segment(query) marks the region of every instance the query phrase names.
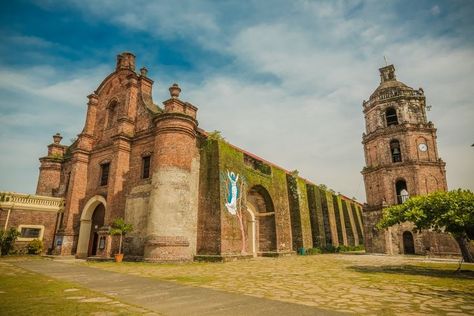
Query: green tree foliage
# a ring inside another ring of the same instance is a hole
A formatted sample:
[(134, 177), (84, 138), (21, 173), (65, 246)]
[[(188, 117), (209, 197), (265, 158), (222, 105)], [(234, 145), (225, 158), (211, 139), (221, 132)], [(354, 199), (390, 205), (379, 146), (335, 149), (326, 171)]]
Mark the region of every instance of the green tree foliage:
[(437, 192), (424, 196), (419, 196), (413, 197), (402, 204), (392, 206), (383, 210), (383, 217), (377, 226), (380, 230), (406, 221), (414, 223), (415, 230), (428, 229), (432, 229), (439, 232), (443, 231), (451, 234), (455, 239), (459, 245), (464, 261), (469, 262), (474, 262), (472, 253), (469, 250), (469, 240), (474, 239), (474, 195), (471, 191), (459, 189), (448, 192)]
[(8, 255), (13, 248), (15, 242), (17, 238), (20, 234), (16, 228), (13, 227), (6, 231), (2, 230), (0, 230), (0, 255)]
[(119, 254), (123, 253), (122, 252), (122, 248), (123, 236), (127, 233), (132, 231), (133, 229), (133, 225), (131, 224), (127, 224), (123, 218), (118, 218), (112, 223), (110, 231), (111, 236), (112, 235), (119, 235), (120, 237), (119, 250)]

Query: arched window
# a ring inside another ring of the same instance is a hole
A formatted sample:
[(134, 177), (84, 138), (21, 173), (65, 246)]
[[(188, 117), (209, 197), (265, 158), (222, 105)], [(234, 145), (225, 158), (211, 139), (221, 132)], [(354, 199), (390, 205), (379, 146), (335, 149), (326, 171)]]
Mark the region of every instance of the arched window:
[(396, 125), (398, 125), (398, 121), (397, 114), (395, 109), (391, 107), (387, 109), (385, 115), (386, 113), (386, 122), (387, 126)]
[(390, 150), (391, 152), (392, 162), (401, 162), (402, 160), (401, 152), (400, 148), (400, 144), (398, 140), (392, 140), (390, 143)]
[(117, 118), (118, 105), (116, 101), (112, 101), (107, 107), (107, 125), (106, 123), (107, 128), (109, 128), (113, 126)]
[(397, 203), (400, 204), (404, 203), (407, 199), (408, 201), (409, 195), (407, 189), (406, 181), (404, 180), (398, 180), (395, 185), (396, 189)]

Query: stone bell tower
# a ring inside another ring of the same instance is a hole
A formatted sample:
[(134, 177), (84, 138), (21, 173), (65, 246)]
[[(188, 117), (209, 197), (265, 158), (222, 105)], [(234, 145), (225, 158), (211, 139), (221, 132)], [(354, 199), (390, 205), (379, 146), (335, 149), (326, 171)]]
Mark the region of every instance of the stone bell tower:
[(373, 252), (394, 254), (399, 253), (423, 253), (434, 247), (439, 248), (438, 244), (430, 244), (431, 240), (424, 233), (412, 235), (412, 224), (406, 223), (392, 227), (385, 232), (379, 232), (374, 228), (381, 217), (383, 207), (402, 203), (411, 196), (422, 195), (437, 191), (443, 191), (447, 190), (445, 163), (439, 158), (436, 140), (436, 129), (431, 121), (427, 121), (425, 96), (421, 87), (417, 90), (407, 86), (396, 79), (395, 70), (393, 64), (379, 69), (381, 80), (380, 84), (367, 101), (363, 101), (363, 109), (366, 125), (366, 131), (363, 135), (363, 142), (366, 165), (362, 171), (364, 179), (367, 199), (367, 204), (364, 209), (366, 237), (366, 251)]

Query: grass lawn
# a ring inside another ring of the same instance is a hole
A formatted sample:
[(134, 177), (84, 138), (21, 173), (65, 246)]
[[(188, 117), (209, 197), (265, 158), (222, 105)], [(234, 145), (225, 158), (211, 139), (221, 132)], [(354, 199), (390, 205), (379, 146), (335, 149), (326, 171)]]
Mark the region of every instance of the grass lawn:
[(474, 264), (464, 264), (462, 273), (454, 273), (457, 267), (456, 263), (423, 262), (422, 258), (340, 254), (325, 254), (312, 256), (296, 256), (280, 258), (258, 258), (253, 260), (223, 263), (201, 263), (167, 264), (136, 263), (126, 262), (119, 264), (108, 262), (88, 262), (84, 264), (92, 267), (186, 284), (212, 288), (255, 296), (359, 314), (414, 315), (474, 315)]
[[(22, 258), (2, 258), (0, 261), (0, 315), (7, 315), (107, 315), (142, 315), (148, 313), (144, 309), (122, 303), (110, 297), (83, 288), (71, 283), (57, 280), (21, 269), (11, 264), (13, 260), (26, 260)], [(30, 260), (42, 260), (40, 259), (27, 259)]]

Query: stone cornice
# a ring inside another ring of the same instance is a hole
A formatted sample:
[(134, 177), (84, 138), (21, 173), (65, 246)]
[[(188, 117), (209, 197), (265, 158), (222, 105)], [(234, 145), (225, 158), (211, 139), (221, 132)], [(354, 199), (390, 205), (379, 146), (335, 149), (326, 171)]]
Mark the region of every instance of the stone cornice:
[(160, 121), (162, 120), (173, 119), (178, 119), (192, 122), (196, 127), (198, 125), (198, 121), (192, 117), (188, 115), (182, 113), (176, 112), (170, 112), (168, 113), (163, 113), (155, 117), (154, 120), (155, 124)]
[(6, 210), (13, 210), (36, 211), (57, 212), (61, 212), (64, 208), (64, 198), (59, 198), (46, 196), (34, 195), (12, 192), (0, 192), (0, 208)]
[(385, 170), (392, 170), (409, 166), (435, 166), (442, 167), (444, 168), (446, 164), (442, 159), (437, 160), (439, 161), (421, 161), (413, 160), (381, 165), (374, 167), (364, 167), (364, 168), (361, 172), (363, 175), (378, 171), (382, 169)]
[(425, 96), (421, 90), (415, 90), (411, 88), (407, 87), (388, 87), (375, 92), (371, 96), (368, 101), (364, 101), (362, 105), (365, 113), (371, 109), (378, 105), (397, 101), (402, 99), (404, 100), (415, 99), (424, 100)]
[(401, 123), (403, 124), (388, 126), (390, 127), (379, 128), (372, 132), (366, 135), (364, 133), (362, 144), (365, 144), (370, 141), (381, 136), (385, 136), (399, 133), (415, 131), (431, 133), (435, 133), (436, 129), (431, 122), (426, 123), (415, 124), (407, 123)]

